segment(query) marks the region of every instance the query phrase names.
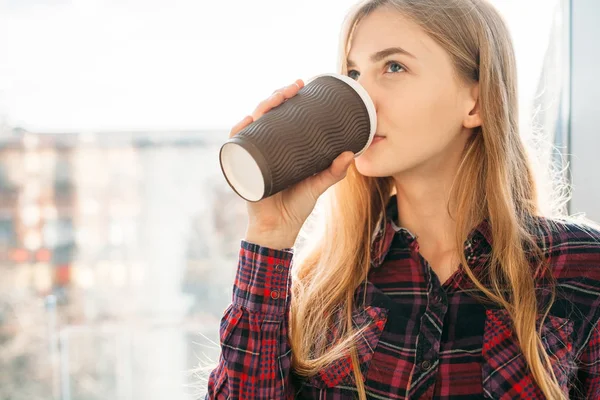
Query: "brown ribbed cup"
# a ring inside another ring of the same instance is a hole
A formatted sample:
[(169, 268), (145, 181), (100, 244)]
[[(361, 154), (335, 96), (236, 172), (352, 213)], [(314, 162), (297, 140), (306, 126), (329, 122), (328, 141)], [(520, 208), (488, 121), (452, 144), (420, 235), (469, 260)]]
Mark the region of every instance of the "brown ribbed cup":
[(293, 97), (259, 118), (226, 142), (220, 149), (220, 162), (223, 173), (228, 183), (237, 194), (248, 201), (257, 201), (275, 194), (329, 167), (335, 158), (346, 151), (354, 152), (356, 158), (371, 144), (376, 128), (376, 118), (374, 106), (366, 91), (355, 81), (346, 76), (335, 74), (323, 74), (313, 78)]

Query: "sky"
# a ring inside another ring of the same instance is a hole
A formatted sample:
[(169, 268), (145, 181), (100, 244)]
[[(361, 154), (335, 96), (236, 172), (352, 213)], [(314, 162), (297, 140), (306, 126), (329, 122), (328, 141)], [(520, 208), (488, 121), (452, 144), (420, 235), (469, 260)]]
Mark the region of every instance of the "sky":
[[(354, 0), (254, 0), (0, 0), (0, 110), (0, 122), (38, 132), (70, 132), (131, 130), (228, 129), (252, 111), (259, 102), (281, 86), (325, 72), (335, 72), (340, 27)], [(515, 41), (521, 98), (528, 99), (534, 95), (543, 54), (547, 44), (553, 6), (559, 0), (492, 0), (506, 18)]]

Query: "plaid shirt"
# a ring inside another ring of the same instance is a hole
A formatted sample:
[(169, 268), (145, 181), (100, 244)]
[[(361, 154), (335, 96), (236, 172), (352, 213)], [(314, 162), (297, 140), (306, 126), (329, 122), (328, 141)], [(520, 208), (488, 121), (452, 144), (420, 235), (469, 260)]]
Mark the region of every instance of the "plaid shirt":
[[(476, 301), (470, 294), (478, 292), (461, 267), (443, 284), (419, 252), (419, 243), (409, 231), (394, 224), (397, 215), (396, 200), (393, 196), (388, 207), (388, 220), (377, 230), (372, 249), (372, 266), (367, 279), (356, 291), (353, 322), (357, 328), (369, 325), (357, 348), (368, 399), (544, 399), (543, 395), (532, 379), (511, 328), (512, 323), (506, 310)], [(354, 399), (357, 395), (350, 357), (340, 359), (311, 378), (300, 378), (291, 369), (291, 351), (287, 337), (293, 249), (278, 251), (242, 241), (232, 303), (224, 312), (220, 327), (221, 353), (218, 366), (210, 374), (206, 399)], [(557, 298), (541, 328), (542, 340), (563, 391), (573, 399), (600, 399), (600, 263), (600, 232), (575, 224), (537, 217), (536, 236), (546, 255), (557, 284)], [(483, 221), (469, 236), (465, 244), (465, 254), (471, 268), (477, 275), (489, 259), (492, 243), (488, 221)], [(535, 277), (539, 305), (547, 304), (549, 296), (546, 281), (541, 272), (531, 270)], [(556, 229), (549, 229), (549, 221)], [(361, 303), (366, 294), (366, 304)]]

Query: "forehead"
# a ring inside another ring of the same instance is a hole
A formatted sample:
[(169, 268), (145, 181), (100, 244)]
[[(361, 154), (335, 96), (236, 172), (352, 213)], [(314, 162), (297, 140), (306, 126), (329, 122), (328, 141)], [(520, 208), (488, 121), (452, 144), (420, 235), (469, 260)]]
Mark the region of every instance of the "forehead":
[(410, 19), (404, 16), (398, 11), (385, 7), (380, 7), (364, 18), (358, 23), (352, 35), (348, 57), (355, 61), (361, 62), (361, 59), (367, 60), (368, 55), (380, 50), (391, 47), (401, 47), (418, 58), (424, 57), (431, 52), (436, 43), (427, 35), (423, 29)]

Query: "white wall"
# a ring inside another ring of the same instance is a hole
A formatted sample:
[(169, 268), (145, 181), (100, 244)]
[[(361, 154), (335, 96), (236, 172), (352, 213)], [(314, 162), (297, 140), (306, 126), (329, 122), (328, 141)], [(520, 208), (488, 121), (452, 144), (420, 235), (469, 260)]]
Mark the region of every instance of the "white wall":
[(600, 26), (598, 22), (600, 17), (600, 2), (596, 0), (572, 0), (572, 81), (571, 146), (570, 150), (572, 175), (573, 194), (570, 209), (571, 214), (583, 212), (591, 219), (600, 222), (600, 78), (598, 74), (598, 67), (600, 63)]

